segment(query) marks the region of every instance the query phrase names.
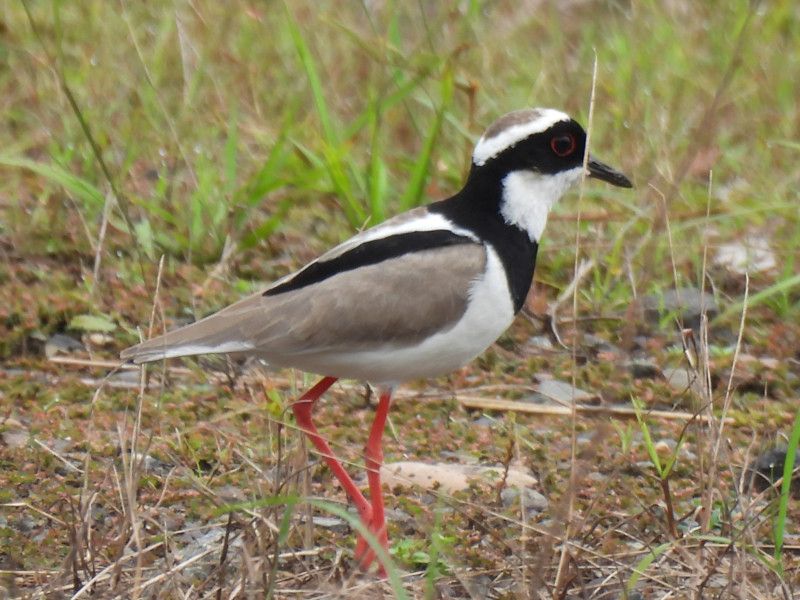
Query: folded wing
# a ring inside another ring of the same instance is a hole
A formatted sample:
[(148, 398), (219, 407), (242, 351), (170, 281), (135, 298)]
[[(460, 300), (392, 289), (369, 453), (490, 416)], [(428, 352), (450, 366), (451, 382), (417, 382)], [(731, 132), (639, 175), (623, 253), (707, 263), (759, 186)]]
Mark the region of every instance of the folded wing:
[(265, 292), (253, 295), (193, 324), (152, 339), (123, 351), (122, 358), (140, 363), (172, 357), (211, 353), (245, 353), (259, 356), (276, 365), (292, 366), (292, 358), (308, 353), (366, 350), (387, 345), (408, 346), (455, 324), (465, 312), (473, 282), (482, 276), (486, 265), (486, 248), (471, 238), (446, 230), (438, 230), (421, 237), (418, 231), (391, 235), (335, 253), (328, 253), (293, 276), (282, 279)]

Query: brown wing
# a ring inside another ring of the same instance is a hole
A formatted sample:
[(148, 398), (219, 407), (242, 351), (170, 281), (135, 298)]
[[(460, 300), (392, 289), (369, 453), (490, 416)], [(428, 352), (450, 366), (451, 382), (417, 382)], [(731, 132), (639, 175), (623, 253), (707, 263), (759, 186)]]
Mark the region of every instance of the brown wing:
[(253, 295), (193, 324), (125, 350), (121, 356), (139, 363), (170, 357), (196, 354), (244, 352), (269, 356), (290, 356), (310, 352), (367, 349), (388, 343), (412, 344), (456, 323), (466, 309), (472, 282), (484, 275), (486, 251), (482, 244), (466, 243), (405, 254), (379, 263), (350, 270), (305, 287), (271, 296)]

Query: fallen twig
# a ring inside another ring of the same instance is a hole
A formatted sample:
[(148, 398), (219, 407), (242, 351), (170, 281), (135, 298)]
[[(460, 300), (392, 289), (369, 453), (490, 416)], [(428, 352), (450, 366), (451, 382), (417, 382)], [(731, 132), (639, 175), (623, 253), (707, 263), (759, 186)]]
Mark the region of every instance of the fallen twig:
[[(471, 396), (457, 396), (456, 398), (464, 407), (489, 410), (512, 411), (553, 416), (571, 416), (573, 407), (547, 404), (536, 404), (517, 401)], [(590, 415), (606, 415), (627, 418), (636, 418), (636, 412), (632, 407), (612, 406), (597, 406), (575, 405), (575, 412)], [(681, 421), (695, 419), (704, 422), (709, 420), (708, 416), (682, 411), (652, 410), (647, 412), (647, 416), (653, 418), (674, 421)], [(735, 424), (735, 419), (728, 417), (723, 420), (727, 424)]]

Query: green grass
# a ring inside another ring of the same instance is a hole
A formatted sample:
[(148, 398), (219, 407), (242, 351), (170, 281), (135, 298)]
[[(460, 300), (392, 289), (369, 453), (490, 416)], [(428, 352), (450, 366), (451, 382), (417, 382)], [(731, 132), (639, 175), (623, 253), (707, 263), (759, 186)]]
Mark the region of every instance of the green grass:
[(781, 487), (778, 514), (775, 520), (775, 543), (774, 558), (777, 566), (782, 572), (784, 568), (783, 553), (784, 540), (787, 529), (787, 518), (789, 501), (794, 474), (796, 453), (800, 444), (800, 410), (795, 416), (786, 450), (787, 456), (782, 473), (782, 483)]
[[(744, 278), (714, 263), (717, 246), (749, 239), (766, 239), (777, 268), (751, 275), (741, 353), (752, 360), (738, 365), (731, 409), (739, 424), (727, 428), (734, 458), (721, 462), (714, 494), (681, 453), (690, 449), (704, 469), (713, 428), (675, 428), (648, 418), (649, 407), (704, 407), (702, 394), (676, 392), (663, 382), (633, 380), (617, 358), (580, 349), (590, 359), (575, 366), (569, 352), (529, 353), (526, 341), (542, 332), (523, 321), (465, 374), (427, 385), (444, 389), (505, 382), (507, 397), (526, 397), (531, 380), (544, 373), (598, 392), (610, 404), (641, 398), (636, 426), (616, 426), (623, 443), (586, 450), (588, 464), (607, 466), (608, 488), (570, 490), (562, 468), (569, 458), (563, 435), (538, 431), (542, 421), (523, 417), (484, 440), (461, 408), (420, 409), (430, 421), (448, 423), (440, 440), (418, 430), (413, 409), (398, 409), (407, 444), (394, 450), (428, 458), (466, 446), (487, 461), (502, 462), (509, 438), (552, 496), (550, 522), (566, 529), (558, 502), (576, 492), (581, 545), (570, 546), (574, 564), (589, 571), (634, 538), (650, 549), (621, 561), (619, 594), (660, 586), (659, 566), (681, 571), (687, 552), (723, 573), (731, 558), (762, 567), (763, 588), (798, 579), (792, 541), (798, 510), (785, 479), (781, 495), (742, 499), (734, 482), (745, 458), (783, 435), (796, 446), (797, 348), (800, 337), (800, 194), (798, 170), (800, 16), (795, 2), (496, 3), (354, 2), (80, 2), (12, 0), (0, 8), (0, 254), (0, 354), (10, 374), (0, 378), (0, 410), (48, 439), (92, 440), (86, 482), (59, 476), (59, 459), (33, 446), (1, 456), (4, 465), (40, 464), (40, 479), (23, 482), (33, 504), (79, 526), (88, 509), (75, 499), (85, 484), (112, 506), (120, 495), (106, 475), (116, 447), (117, 427), (133, 392), (88, 392), (70, 375), (64, 389), (51, 382), (66, 370), (43, 361), (43, 341), (56, 332), (85, 337), (94, 357), (113, 358), (150, 320), (159, 259), (165, 257), (156, 322), (202, 315), (291, 270), (360, 229), (457, 190), (469, 167), (472, 145), (487, 124), (507, 111), (527, 106), (561, 107), (586, 124), (595, 54), (599, 69), (592, 136), (594, 154), (633, 176), (633, 192), (589, 182), (579, 207), (574, 193), (556, 208), (539, 253), (535, 291), (552, 303), (574, 274), (576, 230), (580, 232), (580, 256), (596, 263), (578, 289), (579, 329), (625, 349), (635, 336), (648, 336), (647, 354), (662, 366), (688, 366), (673, 317), (646, 323), (636, 299), (677, 286), (702, 286), (715, 295), (722, 313), (711, 323), (709, 370), (726, 384), (744, 298)], [(293, 384), (226, 392), (167, 390), (144, 415), (154, 448), (198, 476), (178, 479), (191, 519), (211, 522), (217, 479), (268, 496), (281, 497), (251, 465), (280, 463), (281, 444), (296, 442), (277, 422), (296, 389)], [(450, 500), (459, 509), (442, 517), (409, 493), (402, 505), (429, 529), (401, 533), (395, 551), (409, 569), (427, 556), (427, 572), (409, 594), (433, 596), (437, 585), (482, 568), (495, 575), (508, 568), (523, 592), (538, 581), (553, 591), (560, 548), (550, 552), (546, 536), (507, 514), (503, 519), (483, 493)], [(658, 509), (667, 489), (679, 520), (696, 508), (722, 507), (716, 523), (678, 539)], [(306, 545), (294, 520), (291, 531), (262, 529), (250, 543), (268, 556)], [(361, 408), (329, 415), (345, 424), (331, 433), (346, 449), (360, 443)], [(31, 558), (38, 547), (26, 537), (20, 563), (59, 571), (71, 542), (62, 538), (57, 553)], [(295, 573), (334, 563), (334, 550), (292, 563)], [(627, 469), (647, 460), (659, 475), (642, 481)], [(604, 420), (579, 418), (578, 431), (604, 434)], [(657, 439), (680, 438), (672, 454), (658, 455)], [(19, 540), (4, 525), (0, 557)], [(752, 367), (753, 357), (777, 360), (779, 368)], [(754, 392), (771, 376), (780, 394)], [(723, 400), (724, 384), (711, 393), (717, 416)], [(18, 483), (13, 467), (2, 467), (0, 481)], [(616, 522), (601, 531), (588, 525), (594, 517)], [(204, 474), (202, 465), (217, 460), (220, 474)], [(267, 516), (293, 520), (303, 508)], [(541, 570), (513, 562), (523, 556)], [(104, 331), (112, 341), (88, 341)], [(119, 550), (109, 540), (107, 558)]]

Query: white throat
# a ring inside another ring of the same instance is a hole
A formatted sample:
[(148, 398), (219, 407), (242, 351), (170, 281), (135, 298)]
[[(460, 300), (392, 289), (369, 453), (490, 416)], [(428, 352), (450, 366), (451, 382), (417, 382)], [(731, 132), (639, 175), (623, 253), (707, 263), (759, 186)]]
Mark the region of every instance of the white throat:
[(580, 179), (582, 168), (581, 166), (555, 174), (544, 174), (531, 171), (512, 171), (503, 180), (503, 196), (500, 211), (505, 221), (527, 232), (531, 240), (538, 243), (544, 231), (550, 210), (565, 192)]

